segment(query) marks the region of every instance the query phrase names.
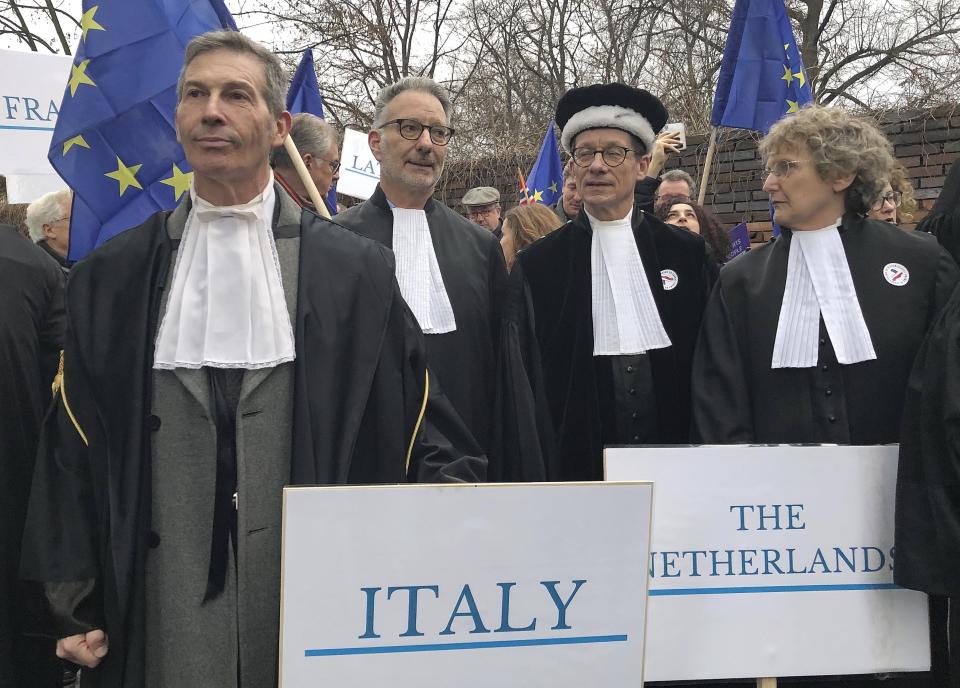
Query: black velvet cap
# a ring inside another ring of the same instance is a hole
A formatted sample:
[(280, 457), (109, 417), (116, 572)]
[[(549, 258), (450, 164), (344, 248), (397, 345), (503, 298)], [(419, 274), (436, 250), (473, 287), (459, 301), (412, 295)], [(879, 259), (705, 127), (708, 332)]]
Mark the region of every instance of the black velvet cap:
[[(557, 125), (560, 129), (563, 146), (569, 151), (572, 140), (578, 133), (594, 128), (618, 128), (635, 135), (643, 141), (649, 149), (652, 145), (652, 139), (666, 124), (668, 117), (667, 110), (658, 98), (648, 91), (620, 83), (608, 83), (574, 88), (566, 92), (560, 99), (557, 105), (555, 119)], [(612, 112), (615, 107), (631, 111), (646, 121), (649, 131), (626, 113), (617, 116)], [(573, 127), (568, 131), (566, 126), (574, 119)]]

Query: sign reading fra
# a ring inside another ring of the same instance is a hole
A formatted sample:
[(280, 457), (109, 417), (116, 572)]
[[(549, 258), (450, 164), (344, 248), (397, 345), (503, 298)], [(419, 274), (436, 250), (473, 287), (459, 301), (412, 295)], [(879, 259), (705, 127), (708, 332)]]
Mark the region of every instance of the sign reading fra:
[(652, 486), (646, 483), (548, 485), (481, 485), (302, 488), (285, 489), (281, 639), (281, 686), (334, 685), (379, 685), (429, 687), (498, 685), (508, 677), (511, 685), (581, 686), (588, 681), (620, 686), (641, 686)]

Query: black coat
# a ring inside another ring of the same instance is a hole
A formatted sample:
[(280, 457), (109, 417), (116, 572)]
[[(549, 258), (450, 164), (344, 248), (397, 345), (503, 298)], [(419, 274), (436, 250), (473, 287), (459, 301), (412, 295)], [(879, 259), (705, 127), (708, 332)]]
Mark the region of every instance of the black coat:
[(24, 647), (27, 610), (16, 603), (25, 601), (24, 590), (18, 589), (17, 573), (22, 533), (42, 418), (51, 400), (51, 388), (57, 368), (59, 350), (63, 345), (65, 322), (63, 308), (64, 277), (57, 264), (11, 226), (0, 225), (0, 565), (0, 684), (3, 688), (24, 686), (44, 672), (38, 664), (29, 668), (29, 675), (18, 674), (14, 664), (32, 650)]
[[(779, 239), (740, 256), (724, 266), (706, 311), (694, 363), (693, 414), (693, 442), (722, 444), (741, 443), (826, 443), (862, 445), (898, 442), (907, 376), (925, 333), (952, 292), (958, 278), (958, 268), (949, 255), (929, 237), (901, 230), (887, 223), (850, 216), (844, 217), (840, 233), (861, 308), (878, 359), (844, 366), (838, 363), (821, 317), (820, 326), (820, 354), (817, 367), (770, 369), (787, 272), (787, 264), (792, 234), (787, 228)], [(909, 270), (909, 280), (905, 286), (891, 286), (882, 275), (887, 263), (900, 263)]]
[[(161, 298), (172, 255), (163, 212), (141, 225), (114, 238), (73, 268), (67, 300), (68, 335), (58, 407), (46, 424), (31, 497), (21, 575), (44, 583), (70, 582), (71, 586), (48, 586), (48, 595), (58, 608), (59, 637), (99, 627), (110, 635), (110, 652), (101, 666), (84, 676), (84, 685), (132, 688), (142, 686), (144, 662), (144, 565), (150, 526), (150, 434), (152, 362)], [(423, 337), (399, 293), (390, 252), (304, 210), (300, 225), (276, 227), (277, 237), (300, 235), (300, 269), (294, 330), (296, 347), (291, 484), (357, 484), (414, 481), (477, 481), (485, 478), (485, 459), (435, 383), (428, 384)]]
[[(602, 480), (603, 425), (615, 412), (614, 399), (600, 391), (593, 349), (591, 258), (592, 231), (584, 210), (578, 218), (519, 252), (510, 279), (510, 290), (501, 343), (501, 369), (497, 405), (504, 413), (495, 450), (504, 454), (510, 464), (525, 472), (521, 479), (578, 480)], [(716, 269), (707, 258), (702, 237), (664, 223), (636, 209), (633, 216), (634, 235), (659, 314), (673, 345), (649, 352), (657, 414), (657, 443), (686, 443), (690, 420), (690, 366), (702, 314)], [(675, 289), (664, 290), (661, 270), (673, 269), (679, 278)]]
[[(490, 231), (473, 223), (432, 198), (424, 207), (438, 263), (456, 320), (456, 330), (448, 333), (427, 335), (425, 339), (431, 371), (436, 374), (447, 396), (482, 447), (487, 450), (489, 445), (500, 311), (507, 278), (505, 263), (499, 243)], [(337, 215), (334, 221), (389, 248), (393, 245), (393, 214), (385, 196), (379, 186), (370, 199)], [(498, 473), (495, 457), (491, 456), (491, 471)]]

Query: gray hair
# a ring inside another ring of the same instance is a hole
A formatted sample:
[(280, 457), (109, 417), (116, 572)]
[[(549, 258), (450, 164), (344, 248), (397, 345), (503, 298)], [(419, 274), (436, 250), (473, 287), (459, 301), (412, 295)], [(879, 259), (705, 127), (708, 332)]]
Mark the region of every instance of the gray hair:
[(682, 169), (674, 169), (664, 173), (660, 176), (661, 182), (666, 181), (681, 181), (686, 182), (690, 190), (690, 198), (696, 198), (697, 194), (697, 184), (691, 175)]
[(264, 69), (265, 85), (262, 95), (272, 115), (277, 118), (285, 109), (285, 98), (287, 81), (280, 60), (262, 45), (238, 32), (227, 30), (219, 30), (205, 33), (192, 39), (185, 49), (183, 65), (178, 79), (177, 88), (178, 101), (182, 99), (186, 71), (190, 63), (200, 55), (218, 50), (226, 50), (231, 52), (251, 55), (260, 61)]
[[(317, 116), (307, 113), (300, 113), (293, 117), (293, 121), (290, 136), (301, 155), (308, 154), (321, 158), (326, 155), (333, 146), (339, 143), (339, 138), (333, 126)], [(270, 162), (273, 167), (282, 168), (293, 168), (293, 163), (285, 148), (281, 146), (272, 150)]]
[(375, 102), (375, 112), (373, 128), (381, 128), (384, 123), (384, 111), (389, 102), (405, 91), (418, 91), (427, 93), (437, 98), (443, 109), (449, 126), (452, 119), (452, 103), (446, 90), (432, 79), (425, 77), (407, 77), (395, 83), (384, 87), (379, 92)]
[(29, 204), (26, 213), (26, 222), (31, 239), (35, 242), (44, 239), (43, 224), (52, 224), (57, 220), (64, 217), (64, 211), (69, 208), (72, 201), (72, 190), (61, 190), (44, 194)]

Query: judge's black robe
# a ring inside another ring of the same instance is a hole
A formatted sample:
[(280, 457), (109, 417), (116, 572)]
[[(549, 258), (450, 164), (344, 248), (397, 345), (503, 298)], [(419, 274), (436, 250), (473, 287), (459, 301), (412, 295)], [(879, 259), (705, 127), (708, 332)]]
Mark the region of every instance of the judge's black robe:
[[(592, 230), (584, 210), (576, 219), (519, 252), (511, 276), (501, 340), (501, 362), (497, 403), (503, 413), (493, 452), (502, 454), (505, 462), (528, 471), (521, 479), (535, 479), (538, 468), (546, 479), (567, 481), (603, 479), (602, 453), (604, 445), (626, 443), (674, 444), (687, 442), (690, 418), (690, 366), (701, 317), (717, 267), (709, 262), (701, 236), (665, 224), (635, 208), (632, 220), (634, 236), (660, 317), (673, 345), (638, 356), (594, 356), (591, 265)], [(661, 270), (676, 272), (676, 288), (664, 289)], [(634, 417), (647, 427), (627, 427)], [(633, 440), (635, 430), (642, 432), (640, 441)]]
[[(167, 213), (157, 213), (143, 225), (115, 237), (73, 268), (67, 299), (67, 338), (58, 404), (45, 423), (29, 507), (21, 576), (44, 583), (57, 616), (57, 637), (103, 628), (109, 634), (109, 653), (97, 670), (84, 670), (84, 686), (139, 688), (144, 682), (144, 568), (151, 523), (151, 403), (152, 363), (162, 295), (171, 260), (171, 243), (165, 227)], [(485, 480), (485, 458), (427, 371), (422, 335), (398, 290), (391, 252), (304, 210), (299, 225), (275, 227), (277, 238), (300, 235), (299, 276), (296, 313), (291, 484), (321, 484), (468, 481)]]
[[(901, 230), (890, 224), (848, 215), (843, 218), (840, 234), (864, 319), (878, 359), (847, 365), (839, 364), (821, 317), (819, 358), (815, 368), (770, 368), (785, 283), (792, 233), (786, 228), (780, 238), (735, 259), (723, 268), (705, 314), (693, 369), (693, 441), (714, 444), (755, 443), (826, 443), (864, 445), (898, 442), (907, 377), (923, 337), (952, 292), (958, 278), (958, 268), (950, 256), (929, 237)], [(909, 270), (909, 280), (904, 286), (893, 286), (883, 276), (884, 265), (899, 262)]]
[(57, 666), (52, 656), (53, 648), (49, 641), (27, 637), (42, 606), (40, 597), (33, 588), (26, 592), (18, 584), (17, 567), (19, 562), (22, 532), (43, 414), (51, 400), (51, 388), (57, 369), (58, 354), (63, 345), (65, 323), (63, 307), (64, 276), (56, 263), (12, 226), (0, 224), (0, 688), (23, 688), (36, 685), (53, 685)]
[[(456, 330), (448, 333), (426, 335), (426, 344), (431, 372), (438, 377), (446, 394), (483, 449), (488, 449), (493, 405), (492, 401), (501, 305), (507, 278), (505, 263), (499, 243), (490, 231), (471, 222), (432, 198), (424, 207), (438, 264), (456, 321)], [(384, 194), (379, 185), (370, 199), (337, 215), (335, 222), (363, 236), (373, 239), (390, 248), (393, 243), (393, 214)], [(490, 480), (499, 480), (503, 474), (495, 457), (491, 455)]]

